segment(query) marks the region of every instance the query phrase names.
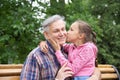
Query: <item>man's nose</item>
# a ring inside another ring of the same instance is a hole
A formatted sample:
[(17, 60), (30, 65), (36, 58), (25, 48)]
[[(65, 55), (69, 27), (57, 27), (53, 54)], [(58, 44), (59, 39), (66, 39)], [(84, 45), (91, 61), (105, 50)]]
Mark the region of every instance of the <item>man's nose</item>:
[(64, 31), (60, 31), (60, 35), (63, 36), (64, 35)]

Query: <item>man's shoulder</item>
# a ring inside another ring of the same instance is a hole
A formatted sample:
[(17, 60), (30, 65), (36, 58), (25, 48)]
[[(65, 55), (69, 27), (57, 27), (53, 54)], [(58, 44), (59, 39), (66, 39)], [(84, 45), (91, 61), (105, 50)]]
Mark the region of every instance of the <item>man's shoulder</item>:
[(38, 47), (34, 48), (31, 52), (33, 53), (40, 52), (40, 48)]
[(28, 56), (36, 56), (41, 54), (42, 53), (39, 47), (34, 48), (31, 52), (30, 52)]

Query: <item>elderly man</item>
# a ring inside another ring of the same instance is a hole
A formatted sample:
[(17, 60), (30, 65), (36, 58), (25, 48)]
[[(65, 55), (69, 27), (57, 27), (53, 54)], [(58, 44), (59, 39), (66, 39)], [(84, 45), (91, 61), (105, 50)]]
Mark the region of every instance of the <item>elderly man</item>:
[[(72, 76), (72, 73), (69, 68), (66, 68), (65, 65), (61, 68), (60, 69), (60, 65), (54, 53), (55, 53), (55, 52), (50, 43), (47, 41), (48, 49), (48, 54), (45, 54), (44, 51), (43, 53), (39, 47), (38, 47), (31, 51), (27, 57), (26, 61), (25, 62), (22, 70), (20, 79), (23, 80), (56, 80), (54, 79), (59, 80), (63, 80), (67, 77)], [(62, 17), (58, 15), (54, 15), (50, 17), (43, 22), (42, 27), (44, 28), (43, 31), (44, 31), (43, 33), (46, 39), (47, 40), (47, 36), (45, 35), (48, 35), (53, 39), (58, 41), (61, 46), (62, 47), (62, 46), (66, 41), (66, 27), (65, 29), (66, 24), (63, 17)], [(99, 80), (100, 75), (100, 71), (97, 69), (95, 69), (94, 74), (91, 76), (89, 80)], [(61, 48), (63, 50), (61, 50), (65, 56), (67, 57), (66, 53), (65, 55), (64, 53), (65, 53), (63, 48)]]

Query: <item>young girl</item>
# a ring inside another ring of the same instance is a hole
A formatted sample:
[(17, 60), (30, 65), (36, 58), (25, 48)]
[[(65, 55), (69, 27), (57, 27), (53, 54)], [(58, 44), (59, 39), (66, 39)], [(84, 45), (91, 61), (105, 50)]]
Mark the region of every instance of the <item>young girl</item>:
[(75, 80), (85, 80), (89, 78), (93, 73), (95, 68), (95, 61), (98, 50), (95, 44), (95, 39), (96, 37), (94, 33), (90, 27), (86, 22), (79, 20), (78, 20), (74, 22), (71, 26), (68, 32), (67, 37), (67, 41), (71, 43), (72, 44), (64, 44), (63, 46), (65, 51), (68, 52), (68, 59), (65, 58), (61, 51), (59, 44), (55, 41), (51, 39), (49, 39), (49, 41), (52, 45), (56, 52), (55, 54), (57, 58), (61, 65), (61, 66), (66, 63), (67, 63), (67, 67), (70, 67), (74, 74), (73, 73), (74, 79)]

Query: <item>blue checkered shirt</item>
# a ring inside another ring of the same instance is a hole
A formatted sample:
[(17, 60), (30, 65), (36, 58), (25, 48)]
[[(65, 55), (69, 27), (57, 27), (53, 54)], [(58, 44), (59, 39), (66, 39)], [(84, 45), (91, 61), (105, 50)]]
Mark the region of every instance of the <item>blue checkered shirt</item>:
[(55, 53), (55, 52), (49, 42), (47, 42), (48, 48), (49, 48), (49, 52), (47, 54), (42, 52), (40, 48), (38, 47), (31, 51), (27, 57), (27, 58), (22, 69), (21, 76), (20, 75), (20, 80), (54, 80), (58, 70), (60, 67), (60, 65), (54, 53)]

